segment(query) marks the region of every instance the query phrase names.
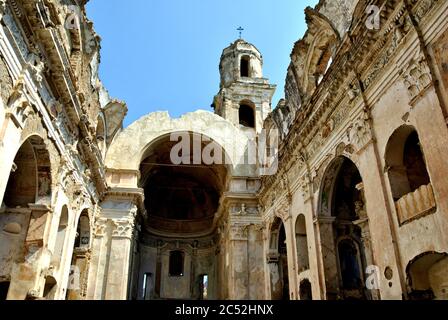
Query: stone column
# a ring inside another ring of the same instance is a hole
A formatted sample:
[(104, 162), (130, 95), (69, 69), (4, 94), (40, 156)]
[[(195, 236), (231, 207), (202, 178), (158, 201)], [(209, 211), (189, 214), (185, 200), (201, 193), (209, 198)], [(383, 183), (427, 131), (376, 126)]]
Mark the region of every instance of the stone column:
[(229, 294), (228, 298), (232, 300), (260, 300), (264, 298), (264, 273), (263, 264), (264, 266), (263, 251), (262, 228), (260, 224), (245, 223), (238, 224), (234, 223), (229, 230), (229, 242), (227, 251), (229, 262), (228, 270), (229, 274), (228, 281)]
[(281, 219), (285, 230), (286, 239), (287, 257), (288, 273), (289, 295), (290, 300), (296, 300), (298, 295), (297, 272), (296, 264), (297, 259), (296, 255), (295, 238), (294, 226), (292, 225), (291, 204), (291, 199), (289, 199), (288, 203), (281, 206), (275, 211), (276, 216)]
[(137, 210), (135, 206), (128, 212), (123, 212), (123, 218), (113, 220), (115, 227), (112, 231), (111, 247), (108, 265), (108, 272), (106, 286), (106, 292), (105, 296), (106, 300), (127, 300), (128, 286), (130, 271), (130, 265), (132, 253), (134, 223)]
[(96, 228), (89, 279), (88, 299), (103, 300), (126, 300), (128, 296), (130, 269), (132, 255), (133, 237), (135, 218), (138, 210), (136, 206), (130, 201), (118, 204), (109, 202), (104, 203), (101, 212), (101, 217), (96, 223)]
[(248, 226), (241, 224), (242, 225), (235, 224), (230, 226), (229, 235), (229, 246), (228, 250), (229, 260), (229, 299), (234, 300), (249, 300), (249, 277), (248, 254)]
[[(374, 265), (374, 261), (371, 242), (371, 238), (369, 226), (369, 221), (366, 210), (365, 206), (364, 193), (364, 187), (363, 183), (361, 183), (355, 187), (361, 192), (361, 196), (362, 200), (355, 203), (355, 210), (358, 216), (358, 220), (352, 222), (359, 227), (361, 231), (361, 242), (364, 250), (364, 254), (366, 261), (366, 267)], [(370, 290), (369, 294), (371, 295), (371, 299), (375, 300), (379, 300), (379, 294), (378, 290)], [(365, 270), (361, 270), (361, 271), (365, 273)]]
[(249, 283), (249, 299), (258, 300), (264, 300), (264, 267), (265, 259), (264, 261), (263, 238), (263, 230), (262, 226), (258, 225), (250, 225), (248, 228), (248, 249)]
[(319, 239), (318, 250), (321, 250), (321, 261), (323, 268), (323, 274), (320, 275), (325, 286), (324, 288), (325, 294), (324, 298), (329, 299), (336, 299), (339, 292), (339, 279), (337, 262), (334, 239), (334, 231), (333, 224), (336, 218), (332, 217), (322, 216), (316, 219), (315, 222)]

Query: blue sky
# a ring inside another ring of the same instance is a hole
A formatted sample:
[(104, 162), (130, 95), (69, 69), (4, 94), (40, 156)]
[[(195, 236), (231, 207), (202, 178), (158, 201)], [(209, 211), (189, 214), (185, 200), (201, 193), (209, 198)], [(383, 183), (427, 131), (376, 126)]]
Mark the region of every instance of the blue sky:
[(318, 0), (139, 0), (91, 0), (87, 5), (88, 18), (93, 21), (97, 32), (102, 38), (100, 77), (112, 97), (125, 101), (129, 109), (125, 122), (125, 127), (147, 113), (156, 111), (167, 110), (173, 118), (198, 109), (213, 111), (210, 107), (214, 96), (219, 91), (219, 60), (223, 49), (238, 38), (237, 27), (244, 27), (243, 38), (252, 43), (260, 50), (264, 58), (264, 75), (273, 83), (279, 85), (272, 104), (274, 108), (284, 94), (283, 88), (292, 48), (295, 41), (302, 37), (306, 29), (304, 10), (306, 6), (315, 6)]

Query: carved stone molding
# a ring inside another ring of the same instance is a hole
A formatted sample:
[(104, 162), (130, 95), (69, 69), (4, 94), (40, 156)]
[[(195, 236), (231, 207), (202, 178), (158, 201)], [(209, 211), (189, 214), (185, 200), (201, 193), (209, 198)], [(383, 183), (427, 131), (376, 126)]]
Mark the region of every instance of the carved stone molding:
[(20, 76), (15, 82), (11, 90), (11, 93), (8, 99), (7, 106), (7, 113), (11, 118), (15, 124), (19, 128), (23, 128), (30, 114), (34, 112), (33, 108), (27, 99), (25, 95), (26, 91), (24, 83), (23, 76)]
[(319, 216), (315, 218), (313, 222), (316, 224), (333, 224), (336, 219), (336, 217), (330, 216)]
[(104, 218), (100, 218), (95, 222), (94, 233), (95, 237), (103, 237), (106, 235), (107, 231), (107, 224), (108, 220)]
[(280, 254), (277, 252), (273, 251), (268, 253), (267, 252), (266, 258), (266, 262), (269, 264), (274, 263), (272, 264), (277, 264), (279, 262)]
[(1, 57), (0, 60), (0, 93), (3, 103), (6, 105), (11, 94), (13, 89), (13, 80), (8, 70), (8, 68), (5, 61)]
[(115, 238), (123, 238), (130, 239), (130, 241), (133, 237), (134, 229), (134, 221), (128, 219), (125, 219), (121, 220), (114, 220), (113, 222), (114, 228), (112, 231), (112, 237)]
[(432, 80), (430, 70), (426, 60), (421, 52), (417, 58), (411, 60), (407, 65), (402, 71), (401, 75), (408, 92), (410, 98), (411, 104), (415, 101), (417, 97), (421, 96), (425, 91), (432, 83)]
[(131, 240), (132, 240), (135, 229), (135, 220), (138, 210), (137, 206), (134, 205), (130, 210), (127, 216), (124, 217), (120, 219), (111, 219), (113, 227), (112, 232), (112, 237), (115, 238), (125, 238)]
[(312, 187), (312, 183), (311, 179), (308, 174), (301, 179), (300, 186), (301, 186), (300, 189), (302, 193), (303, 198), (305, 201), (311, 198), (312, 192), (313, 192)]
[(30, 53), (27, 58), (28, 67), (31, 72), (31, 73), (35, 78), (38, 85), (41, 86), (44, 78), (44, 73), (46, 68), (45, 64), (37, 53), (31, 52)]
[(229, 236), (230, 240), (241, 240), (245, 241), (248, 240), (248, 225), (231, 225), (229, 229)]
[(288, 220), (292, 218), (290, 211), (290, 206), (285, 204), (284, 204), (277, 208), (275, 210), (275, 216), (281, 219), (284, 223), (288, 221)]
[(250, 205), (244, 204), (246, 203), (242, 203), (230, 207), (230, 211), (231, 215), (235, 216), (239, 216), (258, 215), (261, 211), (261, 210), (260, 206)]
[(361, 116), (355, 120), (353, 124), (349, 129), (349, 133), (350, 141), (353, 145), (357, 152), (361, 150), (372, 140), (372, 133), (370, 128), (369, 119), (368, 115), (364, 111)]

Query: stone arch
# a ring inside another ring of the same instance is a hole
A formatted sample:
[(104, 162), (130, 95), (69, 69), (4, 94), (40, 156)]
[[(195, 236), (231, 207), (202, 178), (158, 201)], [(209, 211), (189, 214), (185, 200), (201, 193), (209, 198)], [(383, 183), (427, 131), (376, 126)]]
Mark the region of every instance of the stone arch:
[(330, 204), (332, 197), (334, 189), (335, 182), (335, 178), (341, 167), (345, 157), (339, 156), (330, 161), (326, 168), (327, 169), (323, 168), (323, 173), (321, 179), (317, 185), (319, 190), (318, 216), (331, 216), (332, 214)]
[(58, 173), (60, 166), (60, 155), (54, 143), (48, 135), (48, 131), (44, 126), (40, 117), (34, 110), (28, 117), (24, 125), (21, 135), (20, 141), (21, 145), (31, 137), (35, 136), (40, 138), (42, 142), (42, 148), (44, 145), (48, 153), (48, 157), (49, 161), (51, 176), (51, 187), (54, 191), (58, 183)]
[(284, 224), (281, 218), (275, 217), (270, 227), (270, 229), (268, 259), (268, 263), (270, 274), (271, 300), (289, 300), (289, 284), (288, 263), (287, 256), (286, 233)]
[(242, 55), (240, 59), (240, 76), (243, 77), (251, 77), (250, 70), (251, 70), (250, 61), (251, 60), (249, 55)]
[(296, 218), (295, 229), (295, 235), (297, 255), (297, 270), (299, 273), (309, 269), (309, 257), (308, 244), (307, 233), (306, 220), (305, 215), (301, 214)]
[(425, 252), (420, 254), (410, 261), (407, 266), (406, 269), (408, 292), (409, 299), (414, 300), (448, 300), (448, 252)]
[[(133, 295), (139, 299), (162, 298), (197, 298), (199, 294), (199, 280), (201, 275), (207, 274), (210, 297), (217, 296), (221, 279), (215, 272), (218, 261), (213, 249), (218, 235), (217, 224), (224, 194), (228, 190), (229, 172), (233, 169), (232, 161), (219, 163), (210, 162), (204, 157), (195, 158), (195, 151), (199, 151), (199, 155), (204, 154), (207, 148), (217, 150), (221, 158), (215, 160), (224, 160), (231, 157), (218, 141), (196, 129), (184, 130), (176, 125), (169, 132), (161, 131), (144, 145), (138, 155), (140, 163), (138, 167), (139, 175), (137, 186), (143, 190), (145, 197), (144, 206), (147, 214), (141, 218), (141, 229), (139, 243), (143, 249), (139, 255), (142, 266), (133, 275), (135, 283)], [(178, 276), (170, 275), (168, 249), (172, 251), (181, 250), (185, 252), (184, 272), (180, 272)], [(156, 246), (164, 250), (158, 250), (155, 254), (160, 263), (155, 263), (152, 257), (145, 255), (143, 250), (151, 250)], [(176, 286), (182, 286), (183, 290), (175, 290)], [(173, 153), (180, 158), (173, 160)], [(193, 288), (186, 292), (185, 288)]]
[(397, 200), (404, 195), (414, 191), (423, 185), (428, 185), (431, 181), (427, 170), (423, 151), (420, 145), (420, 141), (416, 130), (413, 126), (403, 125), (394, 131), (389, 140), (386, 147), (385, 157), (385, 161), (394, 200)]
[(43, 204), (48, 205), (51, 203), (52, 191), (52, 169), (50, 158), (50, 154), (43, 139), (37, 135), (29, 135), (22, 143), (16, 154), (8, 181), (3, 200), (6, 206), (12, 208), (19, 207), (26, 207), (30, 204)]
[(317, 86), (319, 78), (323, 76), (327, 70), (330, 62), (340, 41), (340, 37), (338, 31), (334, 29), (332, 23), (323, 15), (316, 10), (308, 7), (305, 11), (308, 26), (308, 30), (304, 37), (295, 44), (292, 54), (292, 63), (294, 67), (294, 73), (295, 79), (298, 85), (298, 89), (302, 102), (310, 97)]
[(90, 251), (92, 240), (92, 226), (90, 216), (88, 209), (83, 209), (76, 222), (76, 234), (73, 249), (68, 287), (66, 295), (66, 300), (81, 300), (85, 298), (88, 278), (88, 272), (90, 263)]
[[(185, 115), (178, 119), (174, 119), (170, 118), (167, 112), (158, 112), (150, 114), (135, 122), (116, 136), (107, 153), (106, 162), (107, 167), (117, 170), (125, 170), (138, 171), (141, 160), (147, 148), (158, 138), (173, 132), (194, 132), (208, 137), (223, 147), (225, 151), (229, 156), (232, 166), (234, 172), (243, 161), (246, 150), (248, 146), (248, 137), (226, 120), (212, 113), (204, 111), (197, 111)], [(132, 141), (136, 143), (128, 143)]]
[(394, 131), (389, 140), (386, 146), (385, 157), (386, 169), (393, 198), (395, 202), (400, 225), (422, 216), (435, 212), (436, 207), (436, 203), (424, 155), (424, 152), (420, 142), (418, 133), (413, 126), (403, 125)]
[(239, 124), (244, 127), (249, 128), (254, 128), (255, 130), (256, 124), (256, 109), (255, 105), (252, 101), (245, 99), (240, 102), (239, 107), (238, 113), (239, 117)]
[[(346, 157), (338, 156), (330, 162), (321, 182), (318, 211), (319, 233), (322, 255), (327, 299), (372, 299), (371, 295), (365, 288), (363, 280), (364, 276), (363, 272), (372, 260), (372, 254), (368, 239), (369, 227), (365, 203), (363, 182), (360, 172), (354, 163)], [(350, 252), (348, 244), (340, 248), (340, 244), (346, 244), (349, 240), (353, 245)], [(347, 262), (354, 262), (348, 266)]]
[(311, 283), (308, 279), (304, 279), (300, 282), (299, 289), (299, 294), (300, 300), (306, 301), (313, 300), (312, 297), (312, 287)]
[[(216, 221), (215, 217), (219, 209), (219, 204), (221, 197), (226, 190), (231, 166), (226, 164), (226, 160), (229, 157), (221, 146), (208, 137), (192, 132), (174, 132), (159, 137), (148, 146), (143, 154), (139, 169), (140, 175), (138, 186), (144, 190), (145, 196), (145, 207), (148, 213), (148, 222), (147, 226), (152, 232), (157, 234), (168, 233), (172, 235), (205, 235), (214, 231)], [(209, 162), (204, 158), (196, 159), (195, 155), (201, 156), (207, 148), (214, 151), (216, 163)], [(179, 156), (179, 151), (185, 155), (177, 159), (172, 159), (174, 151), (175, 157)], [(179, 144), (185, 145), (185, 149), (176, 149)], [(170, 141), (170, 137), (175, 137), (175, 141)], [(179, 160), (179, 164), (172, 162)]]
[(359, 286), (365, 282), (364, 279), (363, 271), (360, 267), (364, 265), (361, 255), (361, 244), (354, 238), (350, 236), (343, 236), (339, 238), (338, 237), (336, 245), (338, 264), (338, 269), (340, 280), (340, 286), (346, 288), (352, 289), (352, 288), (356, 290)]

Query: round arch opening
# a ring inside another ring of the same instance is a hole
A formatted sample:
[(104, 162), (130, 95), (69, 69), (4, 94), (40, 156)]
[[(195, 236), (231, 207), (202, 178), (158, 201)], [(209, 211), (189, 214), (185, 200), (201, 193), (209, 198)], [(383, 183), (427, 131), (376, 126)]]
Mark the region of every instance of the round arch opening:
[(140, 167), (141, 176), (139, 186), (144, 189), (145, 199), (145, 205), (148, 215), (146, 225), (151, 232), (162, 235), (185, 236), (201, 235), (213, 232), (213, 226), (215, 215), (219, 209), (220, 199), (226, 187), (228, 167), (225, 163), (228, 158), (221, 146), (204, 135), (189, 132), (171, 134), (160, 137), (149, 146), (144, 153)]

